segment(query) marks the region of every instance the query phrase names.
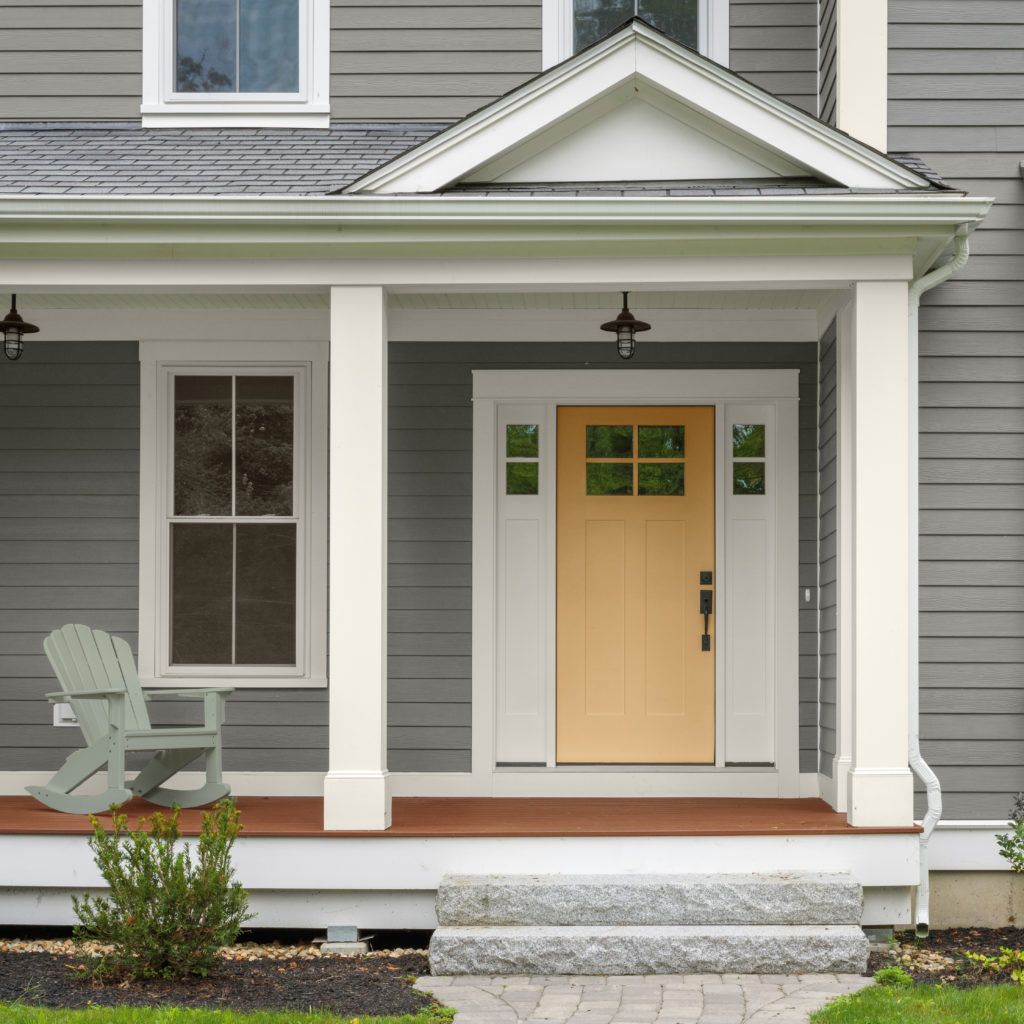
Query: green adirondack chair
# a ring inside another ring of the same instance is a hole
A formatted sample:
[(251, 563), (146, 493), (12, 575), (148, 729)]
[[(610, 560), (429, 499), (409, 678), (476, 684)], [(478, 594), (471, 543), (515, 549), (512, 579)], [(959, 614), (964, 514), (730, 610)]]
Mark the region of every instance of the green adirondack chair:
[[(52, 809), (72, 813), (96, 813), (137, 796), (163, 806), (197, 807), (228, 795), (230, 787), (222, 781), (221, 738), (225, 699), (233, 688), (219, 687), (143, 692), (130, 648), (123, 639), (83, 625), (69, 624), (49, 634), (43, 646), (63, 690), (45, 695), (51, 703), (69, 703), (82, 730), (87, 746), (72, 753), (46, 786), (26, 786), (28, 792)], [(151, 725), (145, 704), (156, 695), (204, 699), (204, 725), (195, 727)], [(166, 789), (162, 784), (199, 755), (205, 755), (206, 784), (196, 790)], [(71, 792), (107, 764), (108, 788), (100, 794), (88, 795)], [(134, 779), (125, 781), (125, 753), (150, 750), (154, 755)]]

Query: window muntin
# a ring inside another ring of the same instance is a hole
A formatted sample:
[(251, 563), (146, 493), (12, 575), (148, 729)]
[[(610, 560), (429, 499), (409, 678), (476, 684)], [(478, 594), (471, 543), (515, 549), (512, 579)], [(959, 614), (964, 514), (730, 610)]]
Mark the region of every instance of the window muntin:
[(181, 93), (299, 94), (300, 90), (300, 0), (175, 0), (175, 31), (174, 92)]

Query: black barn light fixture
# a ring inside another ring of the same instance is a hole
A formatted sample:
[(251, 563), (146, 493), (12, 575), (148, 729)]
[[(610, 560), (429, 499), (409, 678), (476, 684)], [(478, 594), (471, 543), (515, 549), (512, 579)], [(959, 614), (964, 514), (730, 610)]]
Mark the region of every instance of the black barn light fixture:
[(651, 325), (634, 317), (628, 309), (628, 292), (623, 291), (623, 307), (617, 318), (601, 325), (602, 330), (616, 333), (617, 354), (624, 360), (631, 359), (635, 352), (635, 333), (651, 329)]
[(3, 333), (3, 345), (5, 357), (10, 360), (18, 360), (23, 352), (23, 344), (22, 339), (24, 334), (39, 332), (39, 327), (23, 320), (16, 308), (16, 295), (12, 294), (12, 300), (11, 309), (0, 323), (0, 329)]

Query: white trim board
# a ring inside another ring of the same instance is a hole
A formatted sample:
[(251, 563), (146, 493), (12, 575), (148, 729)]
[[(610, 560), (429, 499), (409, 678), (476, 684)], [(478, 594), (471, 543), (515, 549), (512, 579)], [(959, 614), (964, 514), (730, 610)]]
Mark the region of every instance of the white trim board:
[[(651, 795), (660, 794), (774, 796), (800, 796), (798, 708), (797, 537), (797, 371), (668, 370), (669, 371), (474, 371), (473, 553), (473, 791), (495, 795)], [(754, 734), (747, 730), (747, 746), (760, 734), (765, 749), (743, 758), (729, 735), (739, 735), (741, 717), (730, 703), (726, 675), (728, 642), (720, 644), (716, 667), (716, 766), (602, 767), (598, 770), (554, 764), (554, 437), (555, 407), (565, 405), (716, 405), (718, 425), (718, 468), (716, 598), (729, 637), (730, 605), (726, 551), (731, 539), (731, 504), (723, 486), (727, 461), (725, 426), (727, 416), (739, 422), (769, 422), (769, 442), (774, 460), (775, 493), (764, 504), (774, 518), (772, 550), (763, 582), (770, 592), (765, 658), (770, 660), (761, 720)], [(519, 406), (530, 421), (543, 423), (541, 463), (542, 494), (530, 521), (541, 539), (536, 545), (538, 614), (527, 616), (537, 631), (532, 643), (539, 676), (529, 718), (518, 728), (519, 740), (511, 741), (497, 709), (503, 705), (502, 623), (507, 613), (499, 588), (502, 555), (499, 507), (504, 508), (497, 453), (500, 429)], [(774, 769), (760, 770), (728, 767), (726, 761), (774, 761)], [(544, 762), (544, 767), (495, 767), (495, 761)], [(517, 743), (529, 756), (508, 756)]]

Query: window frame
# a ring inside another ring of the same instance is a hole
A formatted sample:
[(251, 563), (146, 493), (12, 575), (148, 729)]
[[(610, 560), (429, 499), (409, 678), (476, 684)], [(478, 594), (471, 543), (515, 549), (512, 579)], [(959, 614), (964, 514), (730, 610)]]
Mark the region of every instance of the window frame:
[(141, 109), (144, 126), (197, 127), (330, 127), (330, 0), (299, 0), (299, 91), (295, 93), (180, 93), (175, 91), (175, 0), (143, 0), (143, 91)]
[[(542, 0), (542, 66), (545, 70), (573, 56), (573, 0)], [(729, 0), (700, 0), (699, 52), (724, 66), (729, 67)]]
[[(263, 688), (325, 687), (327, 683), (327, 399), (328, 355), (326, 343), (308, 342), (159, 342), (140, 342), (140, 358), (142, 379), (140, 430), (139, 671), (144, 686), (181, 688), (210, 685)], [(170, 665), (170, 525), (179, 518), (173, 514), (173, 386), (177, 375), (246, 374), (265, 375), (279, 372), (295, 378), (295, 467), (294, 512), (297, 519), (296, 554), (296, 666)]]

